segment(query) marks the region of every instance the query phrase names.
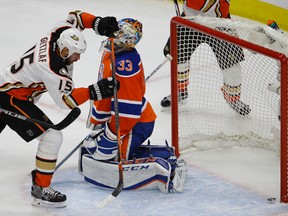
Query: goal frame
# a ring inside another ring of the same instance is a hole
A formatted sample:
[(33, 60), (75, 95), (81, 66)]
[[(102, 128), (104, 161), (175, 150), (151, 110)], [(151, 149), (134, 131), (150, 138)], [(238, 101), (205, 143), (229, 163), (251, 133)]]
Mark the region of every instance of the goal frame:
[(180, 25), (200, 32), (219, 39), (239, 46), (272, 58), (278, 60), (280, 64), (281, 76), (281, 83), (280, 87), (281, 97), (281, 115), (280, 130), (281, 130), (280, 141), (280, 201), (284, 203), (288, 203), (288, 157), (287, 138), (288, 134), (287, 127), (288, 105), (288, 88), (287, 84), (288, 74), (287, 75), (288, 67), (288, 58), (285, 54), (277, 52), (241, 39), (215, 30), (206, 26), (200, 24), (180, 17), (173, 17), (170, 22), (170, 47), (171, 55), (173, 58), (170, 65), (171, 69), (171, 136), (172, 144), (175, 148), (175, 152), (176, 156), (180, 156), (179, 146), (179, 142), (178, 111), (178, 103), (177, 80), (177, 26)]

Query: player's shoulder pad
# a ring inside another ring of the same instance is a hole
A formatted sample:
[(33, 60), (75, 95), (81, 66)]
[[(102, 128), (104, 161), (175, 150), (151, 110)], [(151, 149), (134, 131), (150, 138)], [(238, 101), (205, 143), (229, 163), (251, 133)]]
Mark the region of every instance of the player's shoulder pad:
[(140, 72), (141, 70), (140, 65), (142, 64), (140, 56), (138, 52), (134, 49), (133, 50), (129, 52), (121, 53), (120, 55), (116, 56), (116, 74), (122, 77), (129, 77), (134, 76)]

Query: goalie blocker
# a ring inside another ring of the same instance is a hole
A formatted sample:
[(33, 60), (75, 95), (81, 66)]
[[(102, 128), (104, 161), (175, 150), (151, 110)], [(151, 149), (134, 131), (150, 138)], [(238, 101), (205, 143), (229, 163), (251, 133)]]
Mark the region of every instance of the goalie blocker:
[[(174, 149), (171, 147), (161, 145), (151, 145), (149, 144), (140, 146), (139, 150), (135, 155), (135, 159), (129, 160), (123, 162), (124, 180), (124, 190), (149, 190), (158, 189), (163, 192), (166, 193), (182, 192), (185, 180), (186, 172), (186, 162), (182, 159), (177, 159), (174, 155)], [(114, 161), (101, 161), (93, 158), (93, 148), (86, 148), (85, 146), (81, 146), (79, 153), (79, 161), (78, 165), (79, 173), (83, 175), (86, 181), (104, 189), (113, 189), (117, 186), (118, 180), (118, 163)]]

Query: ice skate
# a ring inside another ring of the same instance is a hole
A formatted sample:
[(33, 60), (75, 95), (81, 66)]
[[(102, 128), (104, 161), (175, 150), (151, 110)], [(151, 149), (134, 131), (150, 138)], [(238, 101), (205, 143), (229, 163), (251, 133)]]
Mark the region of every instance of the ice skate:
[(31, 194), (33, 199), (32, 204), (32, 205), (42, 207), (46, 207), (59, 208), (66, 207), (66, 195), (62, 194), (51, 187), (43, 187), (36, 185), (34, 180), (35, 178), (36, 172), (34, 169), (31, 174), (32, 174), (32, 180), (33, 184), (31, 188)]

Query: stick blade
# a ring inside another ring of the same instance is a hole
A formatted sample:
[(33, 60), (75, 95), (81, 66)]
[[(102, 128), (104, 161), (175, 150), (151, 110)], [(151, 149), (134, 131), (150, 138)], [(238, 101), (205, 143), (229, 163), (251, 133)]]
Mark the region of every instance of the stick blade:
[(115, 198), (116, 197), (111, 194), (97, 204), (96, 207), (99, 208), (103, 208), (112, 202)]
[(81, 113), (81, 112), (80, 108), (76, 107), (74, 108), (73, 108), (65, 118), (66, 119), (64, 119), (59, 123), (55, 125), (55, 129), (57, 130), (61, 130), (67, 127), (68, 126), (77, 119), (77, 118)]
[[(106, 206), (112, 202), (120, 193), (123, 189), (123, 172), (119, 172), (120, 177), (119, 180), (118, 184), (114, 191), (108, 196), (97, 204), (96, 207), (98, 208), (102, 208)], [(122, 165), (121, 168), (122, 170)]]
[(169, 54), (167, 54), (166, 57), (169, 61), (172, 61), (173, 59), (173, 57)]

